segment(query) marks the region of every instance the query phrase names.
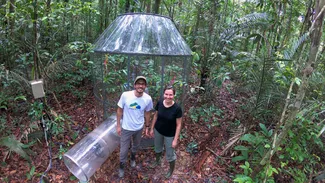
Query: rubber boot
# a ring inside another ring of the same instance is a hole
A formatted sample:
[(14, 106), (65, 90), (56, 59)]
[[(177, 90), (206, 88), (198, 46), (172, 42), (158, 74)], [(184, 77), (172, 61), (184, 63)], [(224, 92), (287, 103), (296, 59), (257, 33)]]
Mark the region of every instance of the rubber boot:
[(175, 160), (170, 162), (169, 161), (170, 168), (166, 175), (165, 174), (165, 178), (170, 178), (172, 176), (175, 166)]
[(120, 161), (119, 173), (119, 177), (122, 178), (124, 177), (124, 175), (125, 163), (121, 162)]
[(132, 168), (136, 167), (136, 159), (135, 158), (136, 154), (132, 152), (131, 155), (131, 166)]
[(156, 158), (155, 163), (154, 161), (150, 167), (153, 168), (154, 168), (161, 165), (161, 157), (162, 153), (156, 153)]

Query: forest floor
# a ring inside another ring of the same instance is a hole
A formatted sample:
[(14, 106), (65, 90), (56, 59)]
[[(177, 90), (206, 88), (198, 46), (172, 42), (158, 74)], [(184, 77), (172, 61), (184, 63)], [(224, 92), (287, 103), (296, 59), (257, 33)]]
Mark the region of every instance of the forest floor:
[[(200, 97), (196, 96), (188, 97), (184, 108), (184, 112), (182, 136), (176, 152), (177, 156), (176, 167), (174, 173), (170, 179), (165, 179), (164, 176), (168, 169), (168, 164), (164, 157), (162, 166), (154, 169), (149, 168), (150, 163), (154, 160), (154, 153), (153, 148), (149, 148), (141, 149), (137, 154), (137, 164), (136, 168), (130, 168), (128, 163), (124, 179), (118, 179), (119, 155), (119, 148), (116, 149), (90, 179), (89, 183), (114, 182), (169, 182), (173, 183), (184, 182), (231, 182), (233, 170), (239, 168), (231, 162), (231, 156), (221, 156), (221, 144), (226, 145), (229, 137), (227, 130), (227, 126), (235, 119), (236, 109), (236, 105), (233, 101), (234, 98), (224, 86), (218, 92), (215, 102), (224, 112), (224, 118), (219, 120), (221, 124), (208, 131), (205, 125), (199, 122), (196, 123), (191, 120), (188, 113), (190, 107), (194, 105), (200, 105)], [(0, 157), (2, 161), (0, 168), (0, 182), (20, 183), (27, 182), (40, 182), (40, 178), (44, 172), (46, 172), (44, 182), (63, 183), (77, 183), (78, 181), (69, 171), (64, 164), (62, 157), (63, 154), (62, 149), (68, 150), (70, 148), (94, 129), (102, 122), (98, 109), (97, 102), (93, 95), (92, 86), (87, 86), (79, 89), (88, 92), (86, 98), (81, 100), (69, 93), (60, 94), (57, 101), (50, 98), (48, 100), (49, 105), (54, 109), (55, 113), (60, 114), (64, 113), (71, 117), (70, 120), (71, 129), (79, 132), (78, 136), (74, 141), (72, 138), (73, 134), (62, 134), (52, 139), (51, 153), (52, 159), (51, 165), (49, 165), (50, 161), (48, 149), (45, 140), (41, 138), (30, 148), (34, 153), (31, 157), (32, 161), (31, 165), (24, 159), (15, 153), (9, 153), (4, 147), (0, 147), (1, 152)], [(22, 134), (22, 130), (16, 130), (14, 134), (17, 138)], [(22, 138), (22, 143), (28, 143), (27, 139)], [(35, 172), (31, 171), (32, 166), (35, 166)], [(8, 119), (13, 118), (8, 115)], [(27, 119), (26, 124), (30, 123)]]

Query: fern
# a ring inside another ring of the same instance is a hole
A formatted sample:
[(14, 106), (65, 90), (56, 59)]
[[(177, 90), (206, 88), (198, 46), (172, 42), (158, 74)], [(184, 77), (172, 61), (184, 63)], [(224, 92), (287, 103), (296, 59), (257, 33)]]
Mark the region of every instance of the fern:
[(31, 150), (27, 148), (29, 147), (35, 143), (35, 142), (28, 144), (27, 145), (22, 143), (17, 140), (16, 140), (14, 136), (6, 136), (8, 137), (4, 137), (0, 138), (0, 146), (5, 146), (10, 150), (8, 151), (13, 151), (17, 153), (18, 154), (29, 162), (31, 162), (31, 160), (27, 152), (31, 153)]

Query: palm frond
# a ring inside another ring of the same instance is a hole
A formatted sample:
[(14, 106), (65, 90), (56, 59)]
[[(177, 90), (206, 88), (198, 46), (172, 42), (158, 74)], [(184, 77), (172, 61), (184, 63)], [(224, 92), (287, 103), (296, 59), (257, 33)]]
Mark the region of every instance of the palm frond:
[(244, 32), (251, 29), (253, 27), (267, 27), (268, 25), (267, 23), (268, 19), (268, 15), (265, 13), (252, 13), (254, 14), (249, 14), (241, 18), (230, 24), (228, 28), (224, 29), (220, 35), (220, 41), (225, 42), (226, 42), (236, 37), (237, 34), (238, 36), (238, 32)]
[(10, 71), (9, 74), (12, 78), (14, 80), (20, 84), (22, 88), (27, 87), (25, 88), (30, 88), (30, 84), (28, 80), (24, 77), (24, 74), (19, 71)]
[(284, 59), (288, 59), (288, 60), (293, 58), (293, 57), (300, 45), (302, 45), (308, 38), (309, 40), (309, 32), (308, 32), (304, 34), (297, 40), (295, 41), (294, 42), (291, 48), (292, 49), (286, 50), (284, 52)]
[[(26, 79), (25, 74), (24, 74), (18, 70), (12, 70), (10, 71), (5, 69), (5, 67), (0, 67), (0, 81), (3, 80), (10, 83), (18, 84), (21, 87), (18, 89), (25, 90), (27, 89), (25, 88), (29, 88), (31, 87), (28, 80)], [(15, 89), (17, 92), (17, 85), (15, 85)]]

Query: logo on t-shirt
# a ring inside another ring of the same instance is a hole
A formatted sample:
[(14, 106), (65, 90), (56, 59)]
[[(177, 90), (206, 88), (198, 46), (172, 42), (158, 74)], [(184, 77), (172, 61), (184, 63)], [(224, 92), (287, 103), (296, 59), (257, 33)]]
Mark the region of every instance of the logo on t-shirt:
[(141, 109), (141, 106), (139, 105), (135, 102), (131, 104), (130, 103), (130, 108), (137, 109)]

